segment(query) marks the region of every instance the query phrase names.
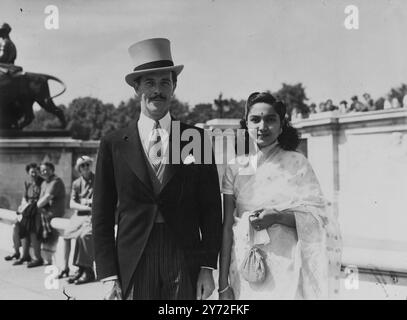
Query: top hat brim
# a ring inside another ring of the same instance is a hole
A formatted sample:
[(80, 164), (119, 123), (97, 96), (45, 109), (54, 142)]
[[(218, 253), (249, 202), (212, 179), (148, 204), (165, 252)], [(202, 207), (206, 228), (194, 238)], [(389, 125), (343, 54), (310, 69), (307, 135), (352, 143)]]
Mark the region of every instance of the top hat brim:
[(179, 73), (180, 74), (184, 67), (184, 65), (175, 65), (177, 66), (172, 66), (157, 68), (155, 68), (140, 70), (135, 71), (126, 75), (125, 80), (129, 86), (134, 87), (134, 83), (135, 79), (147, 73), (161, 72), (170, 71), (174, 71), (178, 77)]

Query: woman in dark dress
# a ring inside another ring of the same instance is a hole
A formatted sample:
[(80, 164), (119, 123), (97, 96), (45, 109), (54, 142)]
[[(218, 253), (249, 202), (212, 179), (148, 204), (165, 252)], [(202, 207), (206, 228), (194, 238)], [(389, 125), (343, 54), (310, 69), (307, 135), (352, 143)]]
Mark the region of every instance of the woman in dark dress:
[(21, 239), (23, 251), (21, 258), (14, 262), (13, 265), (20, 265), (31, 260), (29, 252), (30, 244), (38, 243), (37, 239), (31, 239), (35, 236), (33, 235), (39, 228), (38, 218), (36, 219), (37, 208), (36, 204), (39, 198), (41, 189), (41, 184), (43, 180), (39, 174), (39, 166), (35, 163), (31, 163), (26, 166), (26, 173), (30, 176), (30, 180), (24, 183), (24, 195), (20, 206), (17, 212), (21, 213), (21, 220), (17, 224), (14, 237)]

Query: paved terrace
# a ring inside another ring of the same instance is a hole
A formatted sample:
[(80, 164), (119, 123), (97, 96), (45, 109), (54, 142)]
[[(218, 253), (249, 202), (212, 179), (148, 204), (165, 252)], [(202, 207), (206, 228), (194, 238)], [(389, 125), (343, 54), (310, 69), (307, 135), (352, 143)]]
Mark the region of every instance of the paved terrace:
[[(46, 289), (47, 277), (51, 277), (51, 271), (46, 269), (46, 266), (29, 269), (25, 265), (17, 266), (12, 266), (12, 262), (5, 261), (3, 257), (9, 253), (12, 247), (11, 236), (12, 229), (10, 225), (0, 222), (0, 300), (66, 300), (67, 298), (63, 293), (63, 288), (71, 296), (78, 300), (99, 300), (103, 298), (102, 284), (99, 282), (95, 282), (83, 285), (75, 285), (69, 284), (63, 279), (58, 281), (58, 288), (52, 289)], [(365, 274), (359, 273), (359, 283), (358, 288), (350, 289), (345, 289), (345, 275), (343, 272), (341, 282), (341, 290), (340, 299), (396, 299), (407, 300), (407, 278), (398, 277), (395, 284), (391, 276), (383, 274)], [(60, 239), (57, 250), (56, 259), (56, 264), (60, 263), (62, 250), (62, 239)], [(210, 299), (215, 299), (218, 294), (214, 294)], [(215, 273), (215, 279), (217, 279), (217, 273)], [(74, 270), (73, 266), (70, 270)]]

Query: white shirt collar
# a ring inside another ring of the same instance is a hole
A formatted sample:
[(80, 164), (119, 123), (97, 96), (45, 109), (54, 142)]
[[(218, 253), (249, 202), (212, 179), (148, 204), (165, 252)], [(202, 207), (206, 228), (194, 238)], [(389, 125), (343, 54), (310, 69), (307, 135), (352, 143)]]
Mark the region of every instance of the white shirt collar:
[[(143, 113), (141, 111), (140, 116), (138, 122), (139, 131), (146, 132), (147, 132), (148, 135), (152, 130), (154, 126), (155, 122), (156, 121), (148, 117)], [(169, 112), (167, 112), (159, 121), (160, 127), (168, 132), (169, 132), (171, 125), (171, 117)]]
[[(142, 143), (145, 150), (147, 150), (150, 136), (155, 124), (155, 120), (151, 119), (141, 112), (138, 121), (138, 128), (140, 139)], [(162, 135), (164, 146), (166, 146), (171, 127), (171, 117), (168, 111), (159, 121), (160, 126), (167, 134)]]

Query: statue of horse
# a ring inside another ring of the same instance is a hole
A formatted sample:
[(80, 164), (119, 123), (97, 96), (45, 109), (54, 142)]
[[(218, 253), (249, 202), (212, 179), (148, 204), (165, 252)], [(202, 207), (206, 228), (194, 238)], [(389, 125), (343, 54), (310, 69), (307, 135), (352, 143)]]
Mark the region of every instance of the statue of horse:
[[(59, 120), (61, 124), (61, 128), (65, 128), (66, 122), (63, 110), (55, 105), (52, 99), (60, 95), (65, 92), (66, 88), (65, 84), (59, 79), (51, 75), (26, 72), (18, 72), (14, 74), (0, 74), (0, 129), (15, 129), (20, 130), (31, 123), (34, 119), (33, 105), (35, 101), (45, 110), (55, 115)], [(63, 90), (57, 94), (51, 97), (48, 82), (48, 80), (55, 80), (63, 86)]]

